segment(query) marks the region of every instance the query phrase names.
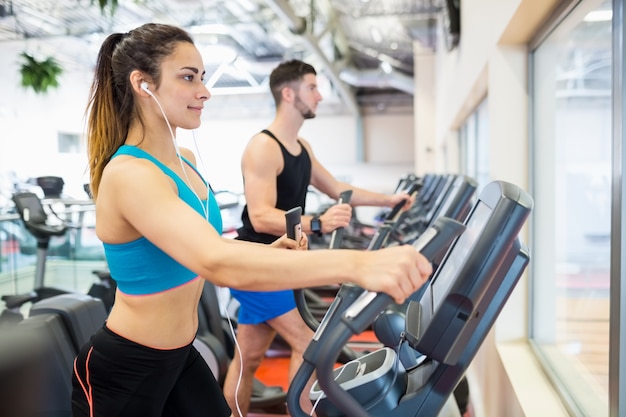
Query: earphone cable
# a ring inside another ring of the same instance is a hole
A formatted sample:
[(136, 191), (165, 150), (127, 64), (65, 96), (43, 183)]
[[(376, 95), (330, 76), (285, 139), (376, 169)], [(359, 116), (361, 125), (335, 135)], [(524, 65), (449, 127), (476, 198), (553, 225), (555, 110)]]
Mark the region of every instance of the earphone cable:
[(203, 205), (202, 201), (191, 185), (191, 182), (186, 170), (185, 169), (178, 145), (170, 123), (159, 101), (154, 94), (148, 90), (145, 90), (154, 100), (163, 116), (170, 133), (176, 152), (180, 165), (181, 169), (186, 180), (187, 185), (197, 199), (204, 212), (205, 217), (208, 222), (209, 220), (209, 187), (207, 181), (207, 196), (206, 203), (207, 204)]

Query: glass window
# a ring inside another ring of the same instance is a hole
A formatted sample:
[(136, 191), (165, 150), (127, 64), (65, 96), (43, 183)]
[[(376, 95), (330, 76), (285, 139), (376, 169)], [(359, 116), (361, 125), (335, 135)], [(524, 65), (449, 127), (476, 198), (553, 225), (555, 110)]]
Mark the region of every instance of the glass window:
[(533, 194), (535, 199), (533, 227), (531, 337), (537, 349), (572, 409), (577, 415), (608, 416), (609, 302), (612, 113), (611, 86), (611, 1), (583, 1), (570, 12), (532, 53), (531, 62)]
[(478, 190), (491, 181), (489, 177), (489, 152), (488, 99), (486, 98), (480, 103), (472, 114), (466, 119), (465, 123), (461, 126), (459, 138), (459, 147), (461, 154), (461, 172), (469, 176), (478, 182)]
[(81, 135), (79, 134), (62, 132), (58, 132), (58, 153), (72, 153), (77, 154), (85, 151), (84, 147), (84, 143), (81, 139)]

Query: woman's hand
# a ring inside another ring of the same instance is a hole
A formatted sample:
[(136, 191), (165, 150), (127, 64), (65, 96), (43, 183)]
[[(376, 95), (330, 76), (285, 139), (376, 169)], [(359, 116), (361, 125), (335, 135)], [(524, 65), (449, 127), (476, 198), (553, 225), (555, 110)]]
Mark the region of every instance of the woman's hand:
[(396, 303), (401, 304), (427, 281), (433, 271), (432, 266), (426, 258), (409, 245), (401, 245), (373, 251), (365, 251), (360, 255), (364, 258), (359, 262), (358, 285), (370, 291), (386, 293), (392, 297)]
[(288, 238), (286, 234), (283, 235), (270, 244), (271, 247), (286, 249), (304, 250), (308, 250), (308, 239), (305, 233), (301, 233), (303, 234), (298, 242), (292, 239)]

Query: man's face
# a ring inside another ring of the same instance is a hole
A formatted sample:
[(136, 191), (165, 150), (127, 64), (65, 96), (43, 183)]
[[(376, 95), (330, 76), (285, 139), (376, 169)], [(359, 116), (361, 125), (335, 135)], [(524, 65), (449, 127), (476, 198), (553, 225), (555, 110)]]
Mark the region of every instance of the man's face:
[(304, 119), (311, 119), (315, 117), (318, 103), (323, 99), (317, 87), (316, 76), (313, 74), (306, 74), (299, 85), (295, 90), (295, 95), (294, 106), (301, 114)]

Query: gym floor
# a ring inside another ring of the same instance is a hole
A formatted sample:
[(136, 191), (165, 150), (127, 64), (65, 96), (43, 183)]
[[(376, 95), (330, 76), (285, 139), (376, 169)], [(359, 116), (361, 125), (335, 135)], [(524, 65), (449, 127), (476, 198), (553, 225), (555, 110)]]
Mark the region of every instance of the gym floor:
[[(286, 392), (288, 389), (288, 377), (289, 357), (266, 357), (261, 364), (256, 374), (256, 377), (267, 386), (281, 386)], [(269, 414), (249, 413), (249, 417), (283, 417), (287, 414)]]

